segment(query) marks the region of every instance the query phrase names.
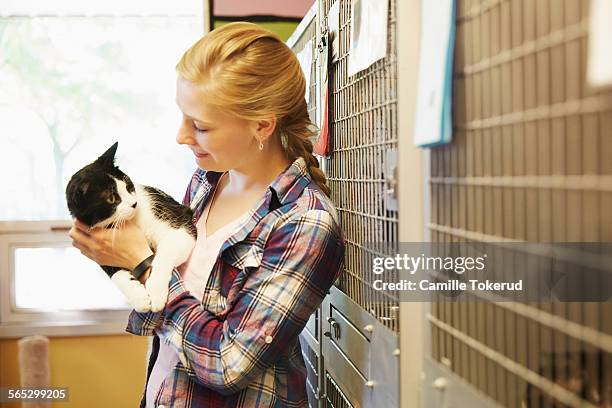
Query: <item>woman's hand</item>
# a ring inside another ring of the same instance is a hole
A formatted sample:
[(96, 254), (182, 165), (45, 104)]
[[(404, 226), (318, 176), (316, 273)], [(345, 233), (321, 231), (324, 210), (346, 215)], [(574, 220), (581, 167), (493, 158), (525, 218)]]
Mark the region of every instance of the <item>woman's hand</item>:
[(153, 251), (150, 249), (144, 234), (137, 225), (128, 220), (121, 228), (106, 229), (102, 228), (89, 229), (89, 227), (75, 219), (69, 234), (73, 241), (72, 245), (78, 249), (84, 255), (100, 265), (119, 267), (128, 270), (132, 270), (144, 259), (153, 254)]

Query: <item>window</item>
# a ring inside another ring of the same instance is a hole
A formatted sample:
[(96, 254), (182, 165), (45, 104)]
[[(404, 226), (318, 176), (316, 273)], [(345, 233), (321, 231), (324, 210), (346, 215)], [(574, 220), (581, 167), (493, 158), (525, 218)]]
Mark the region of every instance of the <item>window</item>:
[(77, 327), (89, 326), (89, 330), (124, 331), (129, 306), (102, 270), (71, 247), (67, 232), (70, 225), (64, 194), (66, 184), (73, 173), (96, 158), (118, 140), (117, 163), (135, 182), (159, 187), (180, 201), (196, 165), (189, 151), (175, 143), (181, 113), (175, 105), (175, 66), (183, 52), (202, 36), (202, 1), (171, 3), (159, 1), (106, 1), (99, 4), (65, 0), (50, 3), (15, 1), (4, 2), (0, 22), (0, 153), (0, 173), (2, 177), (0, 202), (0, 336), (29, 334), (35, 329), (37, 333), (74, 333)]

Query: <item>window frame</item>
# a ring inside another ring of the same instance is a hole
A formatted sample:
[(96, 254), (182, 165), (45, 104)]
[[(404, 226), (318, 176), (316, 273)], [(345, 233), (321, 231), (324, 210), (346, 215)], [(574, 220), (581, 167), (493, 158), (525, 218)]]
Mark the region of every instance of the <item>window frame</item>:
[(132, 309), (94, 309), (79, 311), (49, 311), (41, 309), (17, 308), (15, 300), (15, 265), (14, 250), (20, 248), (55, 248), (70, 247), (72, 243), (67, 233), (71, 227), (71, 222), (67, 220), (56, 220), (52, 221), (0, 221), (0, 290), (0, 338), (13, 337), (35, 334), (61, 336), (103, 334), (124, 334), (128, 316)]

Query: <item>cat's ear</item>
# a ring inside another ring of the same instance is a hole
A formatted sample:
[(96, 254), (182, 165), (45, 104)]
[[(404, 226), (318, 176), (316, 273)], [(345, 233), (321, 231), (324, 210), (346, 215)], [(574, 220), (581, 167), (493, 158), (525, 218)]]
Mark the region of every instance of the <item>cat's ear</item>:
[(86, 195), (89, 188), (89, 183), (82, 183), (78, 188), (78, 189), (82, 196)]
[(87, 194), (90, 184), (91, 183), (86, 182), (80, 183), (76, 182), (74, 183), (70, 182), (67, 188), (66, 194), (68, 201), (72, 201), (76, 202), (80, 200)]
[(118, 142), (115, 142), (112, 146), (95, 161), (96, 163), (108, 166), (113, 166), (114, 164), (115, 154), (118, 146)]
[(66, 189), (66, 198), (69, 210), (72, 215), (83, 205), (85, 196), (89, 188), (89, 183), (85, 182), (81, 183), (73, 178), (70, 181)]

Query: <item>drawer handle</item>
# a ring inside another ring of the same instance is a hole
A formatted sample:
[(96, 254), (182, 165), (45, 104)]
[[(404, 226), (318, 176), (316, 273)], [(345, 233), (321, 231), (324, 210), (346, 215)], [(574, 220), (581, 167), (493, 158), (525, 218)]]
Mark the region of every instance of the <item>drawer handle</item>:
[[(333, 317), (328, 317), (327, 320), (330, 324), (331, 328), (333, 331), (334, 338), (337, 340), (340, 339), (341, 335), (340, 326)], [(327, 331), (322, 334), (330, 339), (332, 335), (330, 331)]]

